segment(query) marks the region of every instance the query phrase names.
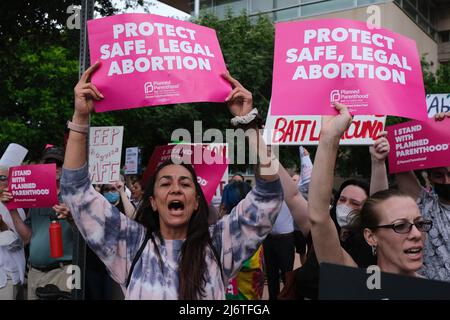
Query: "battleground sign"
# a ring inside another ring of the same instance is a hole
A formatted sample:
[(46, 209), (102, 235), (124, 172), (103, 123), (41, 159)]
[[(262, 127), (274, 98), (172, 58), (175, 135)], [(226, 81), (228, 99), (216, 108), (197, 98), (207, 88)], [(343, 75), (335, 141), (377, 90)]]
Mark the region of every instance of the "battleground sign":
[(122, 14), (88, 21), (88, 30), (91, 64), (101, 60), (101, 66), (92, 77), (92, 81), (105, 97), (102, 101), (96, 102), (95, 111), (99, 112), (178, 103), (201, 102), (223, 102), (231, 88), (230, 84), (219, 75), (227, 71), (215, 31), (212, 29), (187, 22), (151, 14)]
[[(271, 108), (270, 106), (264, 129), (264, 138), (267, 144), (274, 145), (318, 145), (321, 126), (321, 116), (285, 116), (281, 115), (277, 116), (271, 114)], [(355, 116), (352, 122), (340, 140), (340, 145), (372, 145), (380, 133), (384, 130), (386, 116)]]
[(331, 115), (337, 113), (329, 102), (338, 101), (347, 105), (354, 115), (390, 115), (423, 120), (427, 118), (423, 81), (418, 51), (414, 41), (383, 28), (370, 30), (364, 22), (340, 19), (323, 19), (294, 22), (276, 23), (274, 66), (271, 104), (272, 102), (272, 115)]

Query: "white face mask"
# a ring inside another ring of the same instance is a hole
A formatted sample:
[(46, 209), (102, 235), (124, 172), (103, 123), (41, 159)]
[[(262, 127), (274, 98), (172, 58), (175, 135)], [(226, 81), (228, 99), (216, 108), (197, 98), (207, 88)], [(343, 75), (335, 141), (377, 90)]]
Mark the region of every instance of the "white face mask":
[(337, 205), (336, 208), (336, 216), (338, 225), (342, 228), (345, 227), (349, 226), (351, 221), (352, 216), (350, 214), (354, 209), (345, 205)]

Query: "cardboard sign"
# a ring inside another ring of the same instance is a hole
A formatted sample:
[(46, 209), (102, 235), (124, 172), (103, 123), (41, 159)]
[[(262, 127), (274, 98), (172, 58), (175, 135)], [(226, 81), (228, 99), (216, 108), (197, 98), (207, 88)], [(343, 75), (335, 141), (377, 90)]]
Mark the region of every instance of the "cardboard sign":
[(448, 94), (429, 94), (426, 96), (426, 100), (428, 116), (430, 118), (435, 116), (435, 114), (445, 112), (443, 113), (450, 112), (450, 93), (446, 93)]
[(25, 157), (28, 152), (28, 150), (22, 146), (18, 144), (12, 143), (10, 143), (2, 156), (0, 160), (0, 165), (10, 167), (17, 166), (21, 165)]
[(9, 191), (13, 195), (13, 199), (4, 205), (10, 210), (20, 208), (48, 208), (58, 203), (56, 181), (56, 164), (39, 164), (37, 165), (28, 165), (11, 167), (9, 171), (8, 187)]
[(450, 139), (449, 121), (437, 121), (431, 119), (423, 122), (415, 121), (411, 121), (387, 127), (388, 133), (388, 139), (391, 146), (389, 156), (389, 171), (392, 173), (446, 166), (450, 165), (450, 151), (449, 147)]
[(187, 22), (151, 14), (122, 14), (88, 21), (88, 30), (91, 65), (99, 60), (103, 63), (93, 76), (92, 81), (105, 97), (95, 105), (96, 112), (180, 103), (199, 102), (223, 102), (231, 89), (230, 84), (219, 75), (227, 71), (215, 31), (212, 29)]
[(137, 147), (132, 147), (130, 148), (126, 148), (125, 163), (125, 168), (124, 170), (125, 174), (139, 174), (140, 171), (141, 157), (140, 158), (141, 153), (140, 149)]
[(228, 166), (228, 162), (226, 156), (226, 152), (223, 152), (223, 147), (212, 144), (198, 144), (194, 145), (182, 144), (171, 144), (173, 145), (160, 146), (155, 149), (149, 161), (146, 172), (144, 174), (143, 179), (146, 184), (159, 165), (170, 159), (174, 161), (192, 164), (197, 176), (197, 180), (201, 187), (208, 205), (209, 204)]
[(338, 101), (348, 106), (351, 113), (355, 115), (390, 115), (423, 120), (427, 119), (424, 89), (420, 61), (415, 41), (383, 28), (370, 30), (364, 22), (341, 19), (321, 19), (313, 20), (277, 23), (276, 27), (274, 64), (272, 94), (272, 115), (335, 115), (336, 111), (330, 102)]
[[(318, 145), (321, 126), (321, 116), (277, 116), (271, 114), (271, 106), (266, 119), (263, 136), (267, 144), (274, 145)], [(385, 116), (355, 116), (350, 126), (344, 134), (340, 141), (340, 145), (372, 145), (377, 138), (380, 132), (384, 130), (384, 126), (386, 118)]]
[(121, 155), (122, 149), (123, 131), (123, 127), (119, 126), (112, 126), (110, 127), (91, 127), (89, 133), (89, 173), (92, 184), (109, 184), (119, 180), (120, 178)]

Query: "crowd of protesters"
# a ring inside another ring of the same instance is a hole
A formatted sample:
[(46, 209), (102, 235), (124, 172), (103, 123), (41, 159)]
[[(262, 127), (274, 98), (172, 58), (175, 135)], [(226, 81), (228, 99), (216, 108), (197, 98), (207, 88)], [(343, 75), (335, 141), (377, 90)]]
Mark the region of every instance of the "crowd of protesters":
[[(75, 108), (65, 151), (56, 147), (47, 148), (42, 155), (42, 163), (56, 163), (59, 204), (51, 208), (41, 208), (9, 210), (3, 205), (12, 199), (7, 183), (8, 167), (0, 167), (0, 299), (37, 299), (39, 290), (50, 284), (68, 293), (67, 281), (70, 274), (67, 269), (72, 263), (73, 234), (78, 230), (88, 244), (86, 272), (86, 299), (261, 299), (265, 280), (268, 285), (269, 299), (278, 299), (282, 281), (287, 288), (286, 275), (294, 269), (295, 252), (300, 254), (301, 266), (294, 271), (292, 287), (296, 299), (317, 299), (320, 263), (325, 262), (360, 268), (376, 265), (384, 272), (450, 282), (450, 166), (427, 169), (428, 187), (421, 185), (414, 172), (398, 173), (394, 185), (389, 185), (385, 163), (390, 147), (384, 131), (369, 149), (371, 157), (371, 178), (369, 182), (351, 179), (345, 181), (333, 196), (335, 163), (341, 138), (353, 118), (344, 104), (334, 103), (338, 116), (322, 116), (320, 140), (313, 163), (304, 147), (300, 149), (301, 172), (291, 177), (260, 136), (258, 118), (253, 110), (252, 94), (227, 73), (222, 76), (234, 87), (226, 100), (232, 115), (239, 127), (255, 129), (256, 135), (249, 135), (249, 146), (259, 157), (253, 189), (241, 175), (235, 175), (224, 189), (222, 199), (214, 199), (216, 206), (207, 203), (192, 166), (168, 161), (160, 165), (147, 184), (138, 179), (126, 186), (124, 178), (113, 184), (94, 186), (89, 181), (86, 150), (89, 116), (96, 102), (104, 97), (89, 80), (99, 65), (95, 64), (84, 73), (75, 88)], [(48, 232), (51, 220), (61, 220), (64, 248), (63, 258), (50, 258)], [(435, 121), (448, 121), (449, 114), (438, 114)], [(26, 282), (27, 291), (17, 294)]]

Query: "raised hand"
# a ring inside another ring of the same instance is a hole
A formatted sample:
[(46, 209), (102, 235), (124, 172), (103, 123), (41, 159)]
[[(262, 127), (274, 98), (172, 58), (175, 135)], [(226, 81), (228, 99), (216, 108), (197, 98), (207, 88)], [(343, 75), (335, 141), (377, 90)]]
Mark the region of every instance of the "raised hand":
[(373, 158), (379, 161), (384, 161), (388, 155), (390, 150), (390, 146), (388, 141), (387, 138), (387, 133), (386, 131), (382, 131), (378, 136), (376, 142), (375, 140), (374, 145), (369, 147), (369, 151)]
[(435, 120), (437, 121), (441, 121), (445, 119), (446, 117), (449, 118), (450, 118), (450, 112), (440, 112), (442, 113), (437, 113), (435, 116)]
[(231, 113), (235, 116), (243, 116), (248, 114), (253, 108), (253, 104), (252, 93), (243, 87), (241, 83), (235, 79), (228, 73), (222, 75), (222, 77), (228, 81), (229, 81), (233, 88), (233, 89), (229, 94), (225, 100), (228, 104)]
[(0, 191), (0, 201), (4, 203), (8, 202), (13, 199), (12, 193), (8, 192), (8, 188), (6, 188)]
[(352, 120), (352, 117), (348, 110), (348, 108), (343, 104), (336, 102), (332, 102), (337, 111), (339, 111), (339, 114), (335, 116), (322, 116), (321, 135), (322, 136), (337, 138), (341, 137), (349, 126)]
[(100, 100), (104, 98), (102, 94), (98, 90), (90, 81), (91, 76), (97, 69), (100, 65), (99, 61), (93, 65), (88, 68), (83, 74), (74, 89), (75, 101), (75, 115), (82, 116), (88, 116), (94, 109), (94, 100)]
[(125, 192), (124, 183), (120, 180), (119, 180), (114, 183), (113, 182), (113, 187), (120, 193)]

